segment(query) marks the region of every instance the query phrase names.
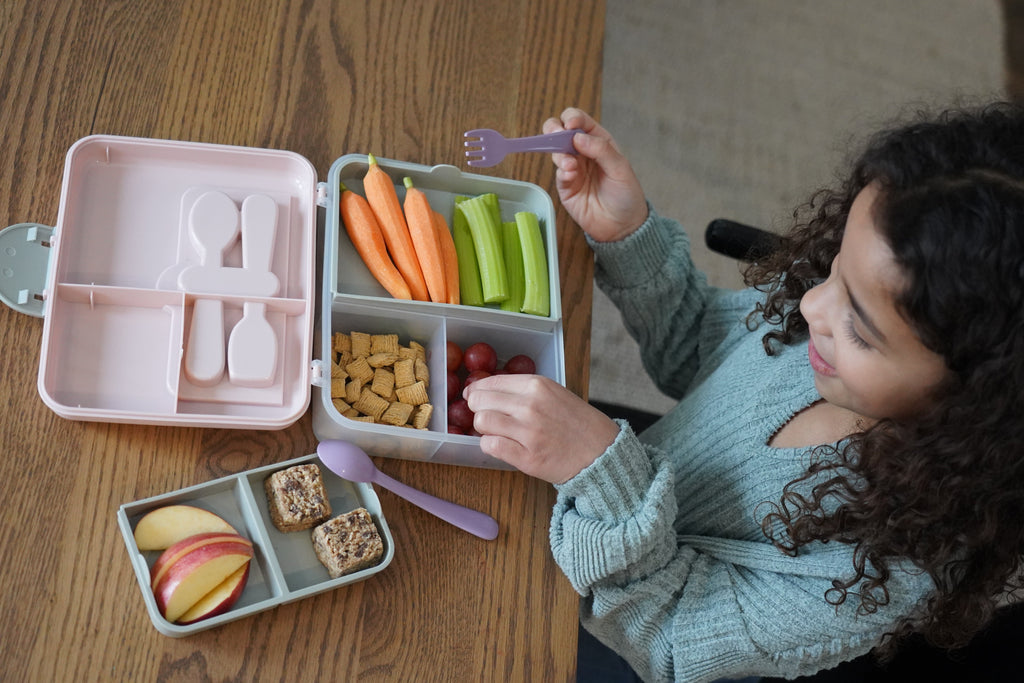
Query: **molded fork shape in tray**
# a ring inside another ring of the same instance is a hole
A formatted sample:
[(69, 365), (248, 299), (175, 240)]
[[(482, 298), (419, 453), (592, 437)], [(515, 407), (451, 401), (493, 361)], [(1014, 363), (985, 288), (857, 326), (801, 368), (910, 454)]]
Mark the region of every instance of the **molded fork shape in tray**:
[(559, 131), (548, 134), (518, 138), (506, 138), (496, 131), (489, 129), (478, 129), (465, 132), (465, 146), (472, 149), (467, 149), (468, 165), (472, 167), (491, 167), (501, 162), (508, 153), (519, 152), (576, 153), (572, 140), (578, 130), (572, 129)]

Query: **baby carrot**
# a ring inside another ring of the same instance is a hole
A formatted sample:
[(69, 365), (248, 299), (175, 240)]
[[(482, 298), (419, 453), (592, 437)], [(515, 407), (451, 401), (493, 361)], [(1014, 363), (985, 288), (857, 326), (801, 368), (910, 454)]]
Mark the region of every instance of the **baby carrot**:
[(433, 211), (425, 194), (414, 186), (411, 178), (405, 177), (403, 181), (407, 190), (403, 206), (408, 228), (431, 301), (445, 304), (447, 297), (443, 258), (433, 215)]
[(460, 304), (460, 287), (458, 258), (453, 237), (443, 216), (438, 212), (434, 210), (433, 215), (438, 238), (442, 253), (447, 297), (447, 304)]
[(380, 168), (372, 154), (368, 155), (369, 167), (364, 179), (364, 188), (367, 200), (377, 218), (387, 247), (397, 268), (407, 283), (414, 299), (422, 301), (430, 301), (429, 294), (404, 214), (391, 178)]
[(396, 299), (411, 299), (412, 295), (407, 284), (388, 254), (378, 221), (366, 199), (360, 195), (349, 190), (341, 183), (340, 212), (346, 231), (356, 250), (373, 277)]

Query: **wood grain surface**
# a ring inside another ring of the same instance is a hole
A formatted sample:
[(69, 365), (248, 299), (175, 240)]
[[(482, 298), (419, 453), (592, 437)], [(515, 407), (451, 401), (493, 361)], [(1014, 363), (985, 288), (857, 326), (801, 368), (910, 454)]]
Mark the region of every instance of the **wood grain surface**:
[[(550, 557), (547, 534), (553, 490), (517, 473), (378, 459), (384, 472), (439, 496), (486, 511), (502, 523), (498, 540), (484, 543), (382, 490), (378, 492), (395, 540), (396, 556), (389, 568), (369, 579), (180, 640), (160, 635), (149, 621), (115, 517), (119, 505), (240, 471), (312, 453), (316, 443), (309, 415), (281, 431), (250, 431), (89, 423), (61, 419), (42, 404), (36, 386), (43, 323), (0, 306), (0, 403), (3, 407), (0, 473), (3, 489), (0, 589), (0, 681), (366, 680), (371, 681), (569, 681), (575, 670), (577, 597)], [(334, 158), (356, 152), (426, 164), (463, 165), (462, 131), (487, 126), (511, 135), (535, 134), (545, 118), (572, 104), (599, 112), (604, 3), (581, 0), (448, 1), (209, 0), (15, 0), (0, 4), (0, 204), (4, 225), (23, 222), (56, 223), (65, 152), (78, 138), (97, 133), (196, 141), (290, 150), (309, 158), (323, 180)], [(592, 261), (582, 236), (559, 207), (558, 222), (567, 383), (574, 392), (587, 396)], [(533, 182), (554, 194), (553, 168), (546, 155), (517, 155), (485, 173)]]

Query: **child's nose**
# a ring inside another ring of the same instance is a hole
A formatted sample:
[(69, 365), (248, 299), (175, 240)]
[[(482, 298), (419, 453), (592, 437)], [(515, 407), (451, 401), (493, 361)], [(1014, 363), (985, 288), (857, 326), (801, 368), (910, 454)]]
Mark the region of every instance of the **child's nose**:
[(829, 335), (829, 331), (827, 311), (827, 281), (816, 286), (804, 294), (799, 307), (801, 313), (806, 321), (811, 332), (818, 336)]

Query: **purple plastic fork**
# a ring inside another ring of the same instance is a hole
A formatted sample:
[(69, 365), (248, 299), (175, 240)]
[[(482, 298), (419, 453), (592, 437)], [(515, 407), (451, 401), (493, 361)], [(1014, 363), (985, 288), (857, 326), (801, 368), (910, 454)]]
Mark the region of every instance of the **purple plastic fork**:
[(491, 167), (501, 162), (507, 154), (517, 152), (539, 152), (576, 154), (572, 139), (579, 130), (573, 129), (563, 130), (548, 134), (517, 138), (506, 138), (496, 131), (489, 129), (475, 129), (464, 133), (466, 147), (479, 149), (467, 149), (468, 165), (472, 167)]

